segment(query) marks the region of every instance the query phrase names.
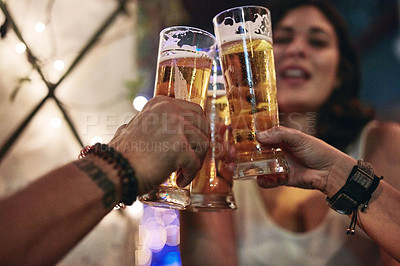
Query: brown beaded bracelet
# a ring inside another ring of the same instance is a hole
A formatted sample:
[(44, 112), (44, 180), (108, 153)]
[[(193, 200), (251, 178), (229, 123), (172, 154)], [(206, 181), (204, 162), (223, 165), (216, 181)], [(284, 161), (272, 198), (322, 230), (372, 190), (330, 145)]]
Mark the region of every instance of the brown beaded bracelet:
[(87, 146), (81, 150), (79, 158), (84, 158), (87, 154), (92, 154), (103, 159), (108, 163), (114, 165), (113, 168), (118, 170), (118, 174), (120, 178), (121, 186), (121, 200), (117, 207), (121, 207), (123, 208), (127, 205), (132, 205), (136, 199), (137, 195), (137, 180), (135, 177), (135, 173), (134, 169), (130, 166), (129, 162), (117, 151), (112, 147), (105, 144), (96, 143), (96, 144), (91, 146)]

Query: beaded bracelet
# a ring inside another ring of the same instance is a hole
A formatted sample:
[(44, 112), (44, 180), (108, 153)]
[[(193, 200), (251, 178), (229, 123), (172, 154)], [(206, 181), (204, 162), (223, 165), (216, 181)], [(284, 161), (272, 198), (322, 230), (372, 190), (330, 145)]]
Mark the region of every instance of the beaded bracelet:
[(127, 205), (132, 205), (136, 199), (137, 195), (137, 180), (135, 177), (135, 173), (134, 169), (130, 166), (129, 162), (117, 151), (112, 147), (105, 144), (96, 143), (96, 144), (91, 146), (87, 146), (81, 150), (79, 158), (83, 158), (87, 156), (85, 155), (91, 154), (101, 158), (110, 164), (114, 164), (113, 168), (118, 170), (118, 174), (120, 178), (121, 188), (121, 194), (122, 194), (120, 203), (117, 204), (116, 208), (123, 208)]

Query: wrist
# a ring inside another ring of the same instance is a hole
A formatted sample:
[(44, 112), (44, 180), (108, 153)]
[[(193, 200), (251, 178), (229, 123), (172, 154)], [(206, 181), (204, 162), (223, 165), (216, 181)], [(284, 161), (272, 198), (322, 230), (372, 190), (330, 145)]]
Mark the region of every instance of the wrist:
[(118, 175), (118, 172), (113, 166), (103, 159), (99, 157), (92, 154), (88, 154), (83, 158), (80, 159), (83, 161), (89, 161), (95, 165), (105, 173), (110, 181), (114, 184), (118, 190), (118, 200), (120, 197), (120, 187), (121, 189), (120, 179)]
[(325, 189), (323, 192), (329, 198), (336, 194), (345, 184), (355, 164), (356, 165), (357, 164), (357, 160), (347, 155), (339, 160), (335, 160), (335, 162), (330, 169), (329, 172), (327, 180), (327, 184)]
[[(119, 180), (118, 185), (119, 183), (118, 189), (120, 197), (118, 203), (119, 207), (123, 207), (126, 205), (130, 205), (136, 200), (138, 187), (137, 180), (135, 176), (135, 171), (131, 166), (128, 160), (125, 159), (123, 155), (113, 148), (105, 144), (96, 143), (95, 145), (85, 147), (81, 152), (78, 158), (83, 158), (88, 156), (107, 169), (107, 171), (111, 177), (114, 177), (114, 185), (115, 183), (115, 176), (117, 176)], [(100, 186), (104, 186), (103, 182), (99, 182), (98, 185)], [(101, 159), (103, 162), (96, 160), (96, 158)], [(108, 164), (109, 166), (105, 166), (104, 163)], [(96, 173), (97, 175), (100, 173)]]
[(384, 177), (377, 177), (374, 173), (372, 165), (362, 160), (358, 160), (357, 165), (354, 165), (351, 172), (346, 181), (345, 185), (335, 194), (331, 197), (326, 198), (328, 204), (331, 208), (339, 213), (348, 215), (352, 214), (352, 219), (347, 232), (349, 234), (354, 234), (355, 229), (357, 222), (357, 215), (359, 207), (361, 206), (361, 212), (365, 212), (371, 199), (373, 193), (378, 186), (380, 181)]

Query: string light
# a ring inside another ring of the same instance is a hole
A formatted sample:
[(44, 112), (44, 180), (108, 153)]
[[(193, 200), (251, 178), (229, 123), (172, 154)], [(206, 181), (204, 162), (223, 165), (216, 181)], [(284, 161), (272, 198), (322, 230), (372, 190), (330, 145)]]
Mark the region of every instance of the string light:
[(55, 60), (57, 61), (54, 61), (53, 65), (54, 69), (58, 71), (62, 71), (64, 69), (65, 65), (64, 61), (60, 60)]
[(62, 123), (61, 119), (59, 117), (55, 117), (51, 119), (50, 123), (53, 128), (60, 128), (60, 127)]
[(26, 47), (24, 43), (20, 42), (21, 43), (17, 43), (15, 47), (16, 52), (20, 54), (24, 53), (26, 51)]
[[(172, 210), (153, 210), (153, 208), (147, 208), (151, 213), (151, 217), (144, 228), (147, 231), (145, 240), (146, 244), (141, 246), (141, 248), (137, 250), (137, 260), (139, 257), (138, 265), (150, 265), (152, 260), (152, 252), (159, 252), (164, 248), (166, 244), (170, 246), (175, 246), (179, 244), (179, 218), (176, 211)], [(144, 207), (138, 200), (132, 206), (127, 207), (127, 212), (134, 218), (139, 219), (144, 216)], [(48, 122), (51, 115), (42, 121), (45, 123), (50, 124), (51, 127), (57, 129), (63, 125), (63, 119), (59, 117), (54, 117), (50, 119), (50, 123)], [(133, 105), (136, 110), (141, 111), (148, 101), (147, 97), (139, 96), (133, 100)], [(50, 64), (47, 66), (57, 71), (63, 71), (65, 68), (65, 61), (57, 59), (51, 64), (52, 60), (50, 60)], [(32, 32), (33, 31), (40, 34), (46, 31), (46, 23), (38, 22), (33, 25), (28, 25)], [(22, 54), (26, 53), (27, 48), (24, 43), (20, 42), (15, 45), (15, 53)], [(103, 143), (102, 137), (98, 136), (91, 137), (90, 144), (92, 145), (98, 142)], [(42, 39), (39, 35), (36, 35), (37, 38)], [(55, 72), (50, 70), (50, 72), (54, 73)], [(48, 27), (51, 24), (47, 24)], [(29, 46), (30, 42), (28, 41)]]
[(37, 22), (34, 27), (35, 31), (39, 33), (45, 32), (44, 31), (46, 27), (45, 24), (41, 22)]
[[(136, 261), (137, 265), (151, 265), (153, 253), (160, 252), (166, 245), (171, 246), (176, 246), (180, 243), (178, 211), (173, 210), (154, 208), (149, 207), (145, 208), (138, 200), (133, 205), (128, 207), (127, 211), (131, 217), (138, 219), (145, 217), (149, 217), (148, 218), (141, 227), (143, 228), (140, 238), (142, 239), (143, 243), (136, 252)], [(137, 111), (141, 111), (148, 101), (147, 97), (139, 96), (133, 100), (133, 106)], [(63, 71), (65, 68), (65, 61), (58, 59), (53, 62), (52, 66), (55, 71)], [(50, 121), (50, 127), (57, 129), (61, 127), (63, 122), (62, 118), (58, 117), (53, 117)], [(38, 22), (33, 25), (33, 30), (38, 33), (42, 33), (46, 30), (46, 26), (43, 22)], [(19, 54), (23, 54), (26, 52), (27, 48), (25, 44), (20, 42), (15, 45), (15, 51)], [(98, 136), (91, 137), (90, 144), (92, 145), (99, 142), (103, 143), (102, 137)], [(145, 215), (145, 209), (148, 210), (148, 215)], [(30, 25), (31, 31), (32, 29), (32, 25)]]

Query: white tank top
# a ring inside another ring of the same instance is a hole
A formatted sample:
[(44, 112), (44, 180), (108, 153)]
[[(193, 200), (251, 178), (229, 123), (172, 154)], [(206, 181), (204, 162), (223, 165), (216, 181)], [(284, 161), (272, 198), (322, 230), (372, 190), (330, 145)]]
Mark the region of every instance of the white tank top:
[[(280, 226), (273, 221), (264, 206), (256, 180), (248, 180), (246, 181), (235, 181), (234, 186), (234, 194), (238, 208), (235, 212), (237, 241), (239, 256), (239, 265), (247, 266), (264, 265), (275, 265), (279, 266), (292, 265), (316, 266), (327, 265), (349, 265), (353, 266), (360, 265), (380, 265), (379, 256), (379, 248), (359, 227), (354, 236), (347, 235), (346, 230), (350, 222), (349, 216), (339, 214), (330, 209), (323, 221), (317, 228), (305, 233), (298, 233), (290, 231)], [(360, 149), (362, 145), (363, 133), (360, 140), (353, 147), (352, 155), (361, 156)]]

